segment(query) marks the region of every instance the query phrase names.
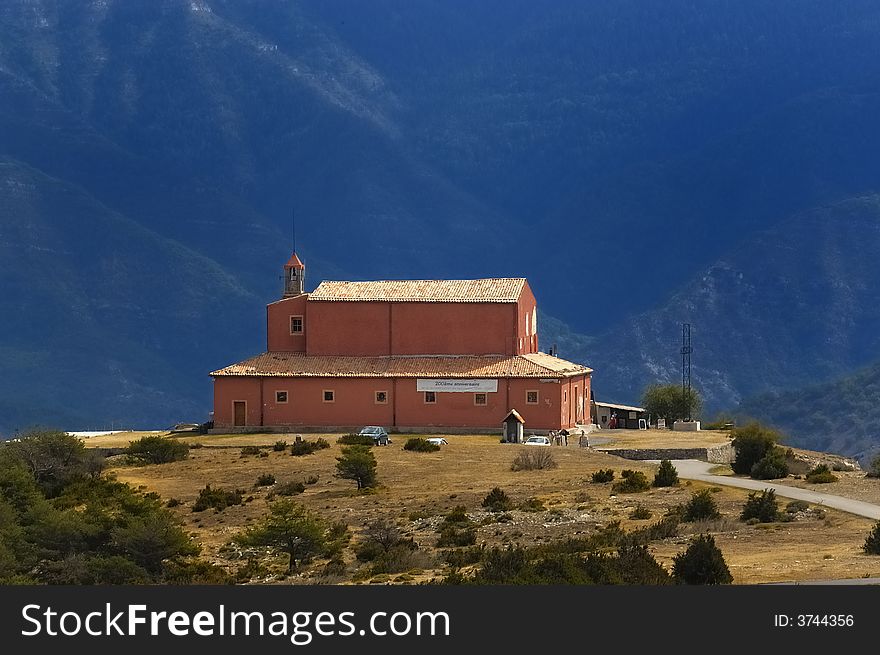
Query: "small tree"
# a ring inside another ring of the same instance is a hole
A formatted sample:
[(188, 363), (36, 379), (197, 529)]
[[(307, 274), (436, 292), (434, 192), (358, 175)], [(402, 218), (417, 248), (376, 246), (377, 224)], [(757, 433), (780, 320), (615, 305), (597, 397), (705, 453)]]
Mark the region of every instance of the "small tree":
[(880, 555), (880, 521), (878, 521), (873, 528), (866, 539), (863, 549), (866, 554), (876, 555)]
[(867, 477), (880, 478), (880, 453), (871, 460), (868, 471)]
[(672, 425), (675, 420), (691, 418), (700, 415), (702, 400), (699, 393), (694, 388), (689, 391), (683, 390), (681, 386), (674, 384), (654, 384), (647, 387), (643, 394), (642, 404), (650, 415), (665, 419), (668, 426)]
[(654, 477), (653, 486), (656, 487), (668, 487), (677, 485), (679, 480), (678, 478), (677, 471), (669, 459), (665, 459), (661, 461), (660, 466)]
[(744, 521), (751, 519), (756, 519), (762, 523), (768, 523), (775, 522), (779, 517), (779, 511), (778, 502), (776, 498), (775, 491), (771, 489), (767, 489), (759, 493), (758, 492), (750, 493), (742, 511), (740, 518)]
[(357, 484), (357, 490), (377, 486), (377, 463), (374, 455), (369, 447), (356, 445), (343, 448), (341, 457), (337, 457), (337, 476), (344, 479), (354, 480)]
[(714, 538), (710, 535), (698, 535), (690, 543), (687, 549), (682, 553), (674, 557), (673, 572), (673, 577), (679, 584), (702, 585), (730, 584), (733, 579), (722, 553), (715, 543)]
[(326, 529), (322, 521), (300, 505), (288, 499), (283, 499), (270, 504), (269, 514), (256, 524), (237, 537), (235, 541), (246, 546), (267, 546), (289, 555), (288, 573), (294, 572), (299, 563), (305, 562), (323, 551), (326, 543)]
[(492, 512), (504, 512), (510, 510), (512, 507), (512, 502), (505, 492), (498, 487), (494, 487), (487, 495), (482, 502), (482, 506), (488, 509)]
[(686, 505), (684, 511), (682, 519), (687, 522), (712, 519), (720, 516), (716, 503), (711, 493), (707, 488), (694, 493)]
[(775, 448), (776, 444), (782, 440), (782, 435), (777, 431), (762, 425), (756, 422), (752, 422), (742, 427), (733, 430), (730, 435), (733, 439), (732, 444), (735, 450), (735, 459), (731, 466), (735, 473), (749, 475), (752, 471), (753, 467)]
[(591, 478), (592, 483), (603, 483), (612, 482), (614, 479), (614, 473), (613, 469), (601, 469), (592, 473)]

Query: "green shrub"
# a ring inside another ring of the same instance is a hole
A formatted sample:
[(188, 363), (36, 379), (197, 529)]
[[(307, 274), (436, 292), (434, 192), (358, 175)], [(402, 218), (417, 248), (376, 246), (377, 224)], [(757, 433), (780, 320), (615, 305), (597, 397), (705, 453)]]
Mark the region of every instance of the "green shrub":
[(716, 518), (720, 516), (716, 503), (711, 493), (707, 488), (694, 493), (691, 498), (685, 506), (682, 518), (685, 522), (691, 522)]
[(774, 448), (752, 467), (751, 472), (751, 477), (762, 480), (784, 478), (788, 475), (788, 466), (786, 462), (784, 452), (779, 448)]
[(126, 450), (127, 455), (140, 461), (151, 464), (160, 464), (183, 460), (188, 457), (189, 449), (188, 445), (173, 438), (157, 436), (145, 436), (132, 442)]
[(444, 517), (443, 523), (449, 525), (468, 525), (472, 523), (466, 512), (466, 508), (462, 505), (457, 505)]
[(730, 584), (733, 580), (722, 553), (715, 543), (714, 538), (710, 535), (699, 535), (692, 540), (686, 550), (673, 558), (673, 577), (679, 584), (702, 585)]
[(273, 451), (278, 452), (282, 452), (286, 451), (288, 445), (287, 441), (283, 440), (279, 440), (274, 443), (273, 447)]
[(602, 483), (613, 482), (615, 475), (614, 470), (609, 468), (604, 470), (603, 469), (593, 472), (590, 480), (594, 483)]
[(838, 479), (829, 469), (827, 465), (823, 464), (819, 464), (806, 474), (805, 480), (809, 483), (819, 484), (836, 482)]
[(407, 440), (403, 447), (403, 450), (421, 452), (435, 452), (440, 450), (440, 446), (436, 444), (432, 443), (421, 437), (414, 437)]
[(733, 430), (730, 434), (736, 455), (731, 467), (736, 474), (751, 474), (753, 467), (775, 448), (777, 443), (783, 438), (779, 432), (753, 421), (747, 425)]
[(273, 491), (274, 494), (282, 496), (291, 496), (301, 494), (305, 491), (305, 484), (302, 482), (287, 482), (276, 485)]
[(651, 486), (645, 474), (640, 471), (628, 470), (628, 469), (621, 472), (622, 479), (612, 485), (612, 492), (617, 493), (635, 493), (647, 491)]
[(541, 512), (546, 511), (543, 501), (535, 497), (531, 497), (522, 502), (518, 507), (519, 511), (532, 512)]
[(244, 492), (240, 490), (235, 490), (231, 491), (220, 488), (213, 488), (208, 484), (200, 492), (193, 506), (193, 512), (198, 512), (203, 511), (209, 508), (213, 508), (219, 512), (230, 506), (235, 505), (240, 505), (242, 502), (242, 496)]
[(787, 504), (785, 509), (786, 513), (790, 514), (794, 514), (808, 510), (810, 506), (808, 502), (800, 500), (793, 500)]
[(472, 546), (472, 547), (457, 549), (451, 549), (443, 552), (443, 560), (451, 567), (458, 568), (478, 563), (482, 560), (485, 550), (484, 546)]
[(878, 521), (873, 528), (866, 539), (865, 543), (863, 546), (863, 550), (866, 554), (875, 555), (880, 555), (880, 521)]
[(446, 525), (441, 529), (439, 538), (437, 543), (437, 547), (460, 547), (471, 546), (476, 543), (476, 531), (471, 527), (463, 528), (459, 528), (452, 525)]
[(170, 498), (166, 503), (166, 507), (171, 508), (176, 507), (181, 505), (182, 503), (179, 499), (175, 498)]
[(292, 573), (300, 563), (308, 563), (311, 559), (325, 550), (327, 528), (320, 518), (289, 499), (282, 499), (271, 504), (267, 515), (237, 536), (234, 540), (245, 546), (270, 547), (289, 556), (288, 573)]
[(676, 486), (679, 481), (677, 471), (669, 459), (665, 459), (661, 461), (658, 471), (655, 474), (653, 482), (653, 487), (667, 487)]
[(639, 503), (631, 512), (628, 517), (633, 520), (649, 520), (652, 516), (652, 512), (645, 506)]
[(521, 450), (511, 464), (510, 470), (515, 471), (542, 470), (556, 468), (558, 465), (549, 449), (544, 447), (533, 447)]
[(506, 512), (512, 508), (512, 502), (505, 492), (498, 487), (494, 487), (487, 495), (482, 502), (482, 506), (495, 513)]
[(871, 461), (868, 468), (867, 477), (880, 478), (880, 454), (877, 454)]
[(269, 472), (265, 474), (261, 474), (257, 479), (255, 486), (259, 487), (266, 486), (270, 486), (275, 484), (276, 480), (275, 476)]
[(300, 440), (293, 443), (291, 447), (291, 456), (303, 456), (312, 454), (320, 450), (326, 449), (330, 447), (329, 442), (322, 438), (318, 438), (317, 440), (313, 441)]
[(350, 433), (340, 436), (337, 440), (337, 444), (344, 445), (350, 445), (373, 446), (375, 443), (373, 439), (370, 435), (362, 435)]
[(778, 502), (776, 498), (775, 491), (770, 488), (759, 493), (758, 492), (750, 493), (744, 506), (740, 517), (744, 522), (754, 518), (763, 523), (770, 523), (779, 520), (779, 513)]
[(261, 448), (257, 446), (245, 446), (241, 448), (240, 455), (243, 457), (249, 456), (260, 455), (262, 452)]

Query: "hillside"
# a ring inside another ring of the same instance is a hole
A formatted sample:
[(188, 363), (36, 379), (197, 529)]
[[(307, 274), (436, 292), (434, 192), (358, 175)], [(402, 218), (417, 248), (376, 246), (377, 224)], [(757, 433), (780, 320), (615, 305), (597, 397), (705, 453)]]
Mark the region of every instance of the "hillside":
[[(209, 370), (263, 348), (262, 305), (278, 296), (278, 267), (292, 248), (291, 210), (297, 208), (297, 248), (307, 263), (310, 286), (326, 277), (347, 279), (527, 276), (548, 316), (542, 347), (559, 340), (560, 354), (595, 367), (597, 395), (631, 400), (649, 378), (677, 378), (678, 321), (694, 322), (695, 367), (712, 406), (727, 407), (748, 395), (848, 372), (880, 357), (873, 336), (870, 201), (880, 188), (875, 154), (880, 146), (880, 9), (873, 1), (687, 2), (454, 2), (379, 0), (373, 3), (234, 0), (163, 0), (148, 3), (24, 0), (0, 5), (0, 207), (0, 240), (13, 255), (3, 262), (2, 294), (16, 314), (0, 326), (3, 347), (0, 433), (32, 423), (155, 427), (171, 420), (202, 420), (210, 407)], [(128, 284), (128, 265), (155, 275), (148, 288)], [(814, 289), (835, 317), (822, 323), (811, 300)], [(66, 288), (48, 283), (57, 266)], [(48, 323), (64, 316), (64, 336)], [(22, 199), (18, 183), (33, 185)]]
[[(799, 386), (832, 378), (880, 358), (880, 290), (875, 283), (880, 277), (880, 196), (866, 196), (800, 214), (758, 234), (711, 264), (661, 306), (624, 321), (619, 326), (589, 341), (574, 342), (559, 332), (560, 356), (589, 361), (594, 370), (596, 398), (636, 402), (647, 382), (680, 380), (680, 356), (681, 322), (692, 322), (694, 382), (705, 398), (707, 414), (734, 406), (744, 397), (775, 389)], [(835, 449), (850, 453), (854, 451), (835, 445)]]
[(743, 419), (756, 418), (778, 427), (790, 436), (790, 443), (813, 449), (847, 453), (868, 462), (880, 449), (880, 431), (876, 423), (876, 408), (880, 399), (880, 364), (874, 364), (853, 374), (793, 390), (767, 393), (744, 399), (734, 412)]

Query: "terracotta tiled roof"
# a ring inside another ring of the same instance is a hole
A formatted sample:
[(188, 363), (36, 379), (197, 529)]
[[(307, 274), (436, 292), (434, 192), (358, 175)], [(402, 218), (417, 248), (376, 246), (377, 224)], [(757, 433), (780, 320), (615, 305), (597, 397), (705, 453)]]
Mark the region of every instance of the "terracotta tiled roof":
[(517, 301), (526, 282), (525, 278), (492, 278), (473, 280), (400, 280), (359, 282), (337, 281), (323, 281), (309, 297), (309, 301), (388, 301), (411, 302), (492, 302), (513, 303)]
[(211, 376), (322, 377), (483, 378), (512, 377), (535, 378), (564, 378), (591, 372), (590, 368), (540, 353), (517, 356), (409, 356), (373, 357), (331, 356), (307, 356), (301, 353), (268, 352), (213, 372)]
[(284, 268), (304, 268), (303, 264), (296, 253), (294, 252), (290, 258)]

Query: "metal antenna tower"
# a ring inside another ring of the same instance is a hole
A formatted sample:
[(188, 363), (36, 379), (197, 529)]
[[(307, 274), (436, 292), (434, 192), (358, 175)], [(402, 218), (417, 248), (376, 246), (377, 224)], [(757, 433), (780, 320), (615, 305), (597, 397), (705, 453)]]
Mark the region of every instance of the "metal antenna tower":
[(691, 344), (691, 323), (682, 323), (682, 346), (680, 351), (682, 358), (682, 392), (684, 397), (687, 421), (692, 421), (691, 410), (691, 355), (692, 351)]

